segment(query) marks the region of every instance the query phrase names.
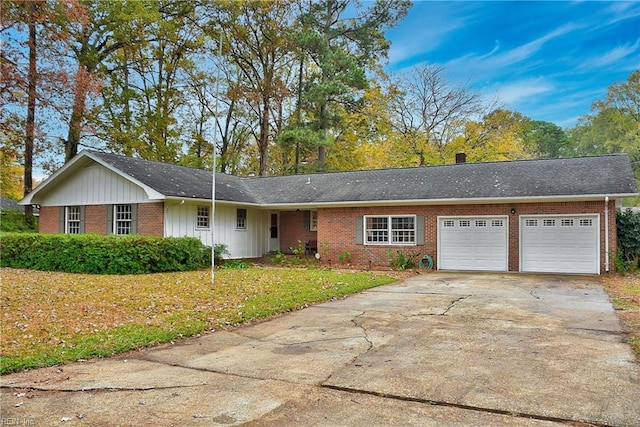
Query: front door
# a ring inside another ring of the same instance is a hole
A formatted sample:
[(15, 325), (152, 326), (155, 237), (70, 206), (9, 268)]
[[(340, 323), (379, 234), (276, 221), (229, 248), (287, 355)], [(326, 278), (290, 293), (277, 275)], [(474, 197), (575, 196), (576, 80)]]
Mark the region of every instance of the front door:
[(279, 214), (276, 212), (272, 212), (270, 215), (270, 225), (269, 232), (270, 236), (269, 241), (269, 251), (279, 250), (280, 243), (279, 240)]

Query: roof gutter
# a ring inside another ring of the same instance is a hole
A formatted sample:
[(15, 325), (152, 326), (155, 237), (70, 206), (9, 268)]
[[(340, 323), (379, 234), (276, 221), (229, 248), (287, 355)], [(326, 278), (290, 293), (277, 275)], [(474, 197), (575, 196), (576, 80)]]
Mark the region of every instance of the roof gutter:
[(417, 199), (395, 200), (367, 200), (332, 202), (272, 203), (255, 204), (255, 206), (272, 209), (279, 209), (349, 207), (382, 206), (396, 206), (400, 205), (404, 206), (419, 205), (454, 205), (469, 204), (518, 203), (576, 201), (598, 201), (603, 199), (603, 197), (610, 197), (613, 199), (637, 196), (639, 193), (622, 193), (611, 195), (601, 195), (597, 194), (591, 195), (534, 196), (524, 197), (484, 198), (458, 198), (436, 199)]
[[(186, 196), (169, 196), (161, 198), (164, 200), (184, 201), (189, 202), (205, 203), (209, 204), (212, 202), (211, 198), (193, 198)], [(216, 198), (215, 203), (222, 205), (244, 206), (260, 208), (265, 206), (264, 205), (257, 203), (222, 200)]]

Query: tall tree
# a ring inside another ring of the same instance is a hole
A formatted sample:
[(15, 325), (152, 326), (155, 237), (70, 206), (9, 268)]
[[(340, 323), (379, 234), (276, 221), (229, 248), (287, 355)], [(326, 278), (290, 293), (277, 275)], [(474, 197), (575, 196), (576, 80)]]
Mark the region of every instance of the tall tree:
[(101, 120), (101, 135), (110, 149), (130, 155), (135, 154), (147, 159), (176, 163), (182, 155), (183, 145), (188, 145), (190, 141), (183, 136), (189, 135), (187, 120), (180, 120), (179, 114), (188, 106), (188, 96), (198, 95), (191, 90), (197, 87), (205, 76), (197, 71), (194, 56), (205, 45), (199, 25), (193, 25), (197, 18), (195, 3), (160, 0), (145, 2), (145, 6), (152, 9), (146, 11), (148, 19), (144, 27), (144, 41), (141, 37), (138, 43), (120, 48), (103, 66), (108, 69), (108, 77), (102, 90), (103, 102), (98, 107), (98, 115)]
[[(8, 49), (4, 46), (2, 53), (2, 100), (6, 107), (12, 105), (16, 108), (10, 108), (8, 113), (4, 111), (1, 115), (3, 124), (3, 163), (8, 162), (7, 169), (3, 175), (15, 170), (15, 165), (10, 162), (18, 160), (17, 149), (17, 129), (12, 127), (22, 123), (21, 114), (17, 112), (22, 106), (26, 107), (26, 113), (24, 119), (22, 160), (23, 164), (23, 196), (29, 194), (33, 189), (33, 163), (36, 134), (36, 104), (38, 97), (38, 88), (41, 79), (38, 70), (39, 57), (42, 51), (39, 45), (39, 35), (45, 22), (51, 17), (49, 7), (45, 1), (38, 0), (29, 2), (23, 1), (2, 2), (3, 13), (2, 32), (20, 32), (26, 26), (26, 39), (24, 44), (17, 42)], [(33, 226), (33, 210), (31, 206), (25, 206), (25, 217), (28, 228)], [(26, 61), (21, 60), (23, 45), (26, 52)], [(26, 62), (26, 74), (21, 68)], [(3, 180), (14, 181), (5, 176)]]
[(391, 43), (385, 38), (384, 31), (392, 27), (406, 15), (411, 3), (407, 0), (378, 0), (364, 8), (360, 3), (347, 0), (322, 0), (309, 3), (308, 10), (300, 15), (300, 28), (296, 37), (298, 44), (307, 52), (313, 71), (306, 78), (304, 85), (304, 97), (313, 114), (313, 125), (318, 134), (318, 162), (322, 168), (325, 161), (327, 144), (329, 144), (329, 132), (340, 121), (336, 106), (343, 106), (354, 103), (368, 86), (366, 72), (375, 68), (381, 59), (385, 59)]
[(123, 0), (115, 2), (95, 0), (56, 3), (61, 18), (53, 22), (53, 31), (66, 35), (67, 47), (75, 63), (75, 70), (73, 74), (73, 96), (68, 123), (68, 133), (65, 142), (65, 161), (69, 160), (77, 154), (85, 122), (87, 110), (87, 96), (98, 91), (104, 64), (117, 52), (128, 46), (134, 45), (143, 40), (144, 28), (148, 10), (154, 4), (132, 0)]
[(273, 140), (272, 129), (279, 105), (289, 92), (285, 82), (287, 71), (291, 64), (291, 44), (286, 32), (288, 24), (291, 20), (293, 0), (278, 0), (270, 2), (257, 1), (237, 2), (226, 2), (220, 5), (219, 26), (214, 23), (214, 28), (224, 28), (223, 50), (226, 58), (234, 64), (239, 72), (237, 90), (243, 95), (256, 118), (257, 126), (254, 133), (257, 144), (259, 160), (258, 173), (261, 177), (268, 173), (269, 147)]
[(449, 143), (464, 133), (466, 123), (482, 116), (487, 108), (482, 103), (479, 94), (462, 85), (452, 85), (443, 78), (443, 68), (434, 66), (419, 66), (396, 79), (395, 88), (396, 96), (391, 100), (392, 122), (393, 129), (399, 135), (402, 146), (398, 148), (416, 159), (417, 165), (421, 166), (431, 163), (441, 164), (451, 161)]
[[(28, 86), (27, 91), (27, 109), (25, 138), (24, 161), (24, 196), (28, 195), (33, 189), (33, 159), (35, 132), (35, 119), (37, 75), (37, 35), (38, 13), (43, 2), (30, 2), (27, 7), (28, 40), (29, 60), (27, 82)], [(28, 228), (32, 228), (33, 224), (33, 209), (31, 205), (25, 206), (25, 217)]]
[(448, 158), (452, 160), (457, 152), (465, 152), (467, 160), (472, 162), (514, 160), (530, 157), (531, 153), (527, 144), (526, 135), (529, 128), (530, 119), (517, 112), (501, 109), (495, 109), (483, 117), (481, 121), (467, 120), (464, 133), (450, 143)]
[(557, 125), (553, 123), (542, 121), (530, 121), (525, 131), (526, 135), (527, 145), (536, 157), (547, 158), (556, 158), (564, 156), (568, 154), (569, 146), (569, 139), (563, 129)]
[[(630, 157), (636, 178), (640, 187), (640, 69), (629, 75), (625, 82), (615, 83), (608, 87), (606, 98), (593, 103), (590, 114), (580, 117), (576, 126), (568, 131), (574, 154), (579, 155), (594, 155), (614, 153), (627, 153)], [(625, 199), (625, 203), (640, 203), (640, 198)]]

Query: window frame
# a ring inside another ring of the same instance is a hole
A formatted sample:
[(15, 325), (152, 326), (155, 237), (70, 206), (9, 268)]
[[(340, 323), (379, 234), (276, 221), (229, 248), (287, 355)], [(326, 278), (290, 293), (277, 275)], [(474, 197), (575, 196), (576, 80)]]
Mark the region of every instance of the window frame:
[[(396, 214), (392, 215), (367, 215), (363, 216), (363, 244), (374, 246), (416, 246), (418, 243), (418, 228), (417, 224), (418, 220), (418, 216), (414, 214), (403, 214), (401, 215)], [(401, 226), (403, 221), (399, 224), (397, 220), (405, 220), (410, 218), (412, 223), (412, 228), (406, 228)], [(376, 221), (380, 225), (384, 225), (384, 227), (373, 227)], [(409, 237), (409, 240), (403, 241), (399, 236)], [(371, 218), (372, 224), (368, 223)], [(374, 220), (384, 220), (382, 222)], [(394, 218), (396, 220), (394, 225)]]
[[(83, 226), (82, 225), (84, 220), (83, 215), (83, 211), (82, 206), (78, 205), (72, 206), (65, 206), (64, 213), (64, 234), (82, 234), (83, 230)], [(73, 222), (74, 226), (74, 231), (77, 226), (77, 231), (72, 232), (71, 223)], [(71, 214), (77, 215), (77, 219), (71, 219)], [(71, 213), (72, 209), (76, 212)]]
[(248, 221), (247, 219), (248, 215), (247, 210), (246, 208), (236, 208), (236, 230), (243, 230), (241, 231), (247, 230), (247, 225)]
[[(114, 235), (118, 235), (122, 236), (135, 234), (134, 227), (134, 209), (132, 204), (113, 204), (113, 225), (112, 232)], [(119, 218), (119, 214), (124, 213), (129, 213), (129, 218)], [(118, 208), (124, 208), (126, 207), (128, 208), (128, 212), (118, 212)], [(124, 233), (120, 232), (120, 224), (123, 229), (128, 227), (128, 232)], [(129, 224), (126, 226), (125, 228), (125, 224)]]
[[(201, 230), (209, 230), (211, 221), (210, 220), (210, 206), (206, 205), (197, 205), (196, 210), (196, 229)], [(203, 215), (201, 210), (206, 210), (206, 214)], [(204, 223), (206, 220), (206, 224), (202, 224), (201, 219)]]
[(318, 219), (317, 210), (311, 210), (309, 214), (309, 230), (312, 231), (317, 231), (317, 225)]

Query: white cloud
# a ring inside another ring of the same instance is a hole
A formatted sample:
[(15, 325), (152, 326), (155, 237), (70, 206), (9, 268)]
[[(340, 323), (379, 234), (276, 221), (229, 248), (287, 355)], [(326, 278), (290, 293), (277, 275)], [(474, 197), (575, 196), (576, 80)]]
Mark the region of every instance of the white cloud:
[(501, 102), (513, 107), (515, 105), (521, 102), (531, 100), (531, 98), (554, 91), (554, 85), (542, 78), (535, 78), (531, 79), (528, 79), (500, 84), (495, 85), (486, 89), (487, 91), (495, 94)]
[(409, 15), (400, 23), (399, 27), (389, 30), (388, 35), (393, 40), (388, 57), (390, 65), (395, 66), (407, 61), (421, 57), (439, 48), (444, 41), (456, 34), (456, 30), (463, 29), (477, 19), (474, 16), (477, 6), (470, 3), (460, 3), (453, 7), (447, 3), (437, 2), (420, 2), (415, 3)]
[(633, 62), (632, 68), (636, 68), (639, 64), (638, 57), (638, 50), (640, 47), (640, 38), (635, 43), (631, 44), (630, 43), (612, 48), (612, 49), (607, 52), (590, 57), (583, 61), (580, 67), (587, 69), (597, 67), (602, 67), (614, 64), (618, 66), (622, 65), (619, 62), (628, 58)]

